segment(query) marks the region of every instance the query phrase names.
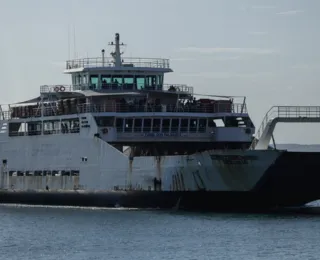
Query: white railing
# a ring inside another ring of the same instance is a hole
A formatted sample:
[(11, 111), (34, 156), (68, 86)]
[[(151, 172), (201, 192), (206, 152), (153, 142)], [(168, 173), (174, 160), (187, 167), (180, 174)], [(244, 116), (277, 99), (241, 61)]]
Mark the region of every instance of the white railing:
[(179, 104), (178, 106), (174, 105), (136, 105), (134, 104), (130, 105), (126, 105), (118, 103), (110, 104), (83, 104), (79, 105), (77, 109), (79, 113), (91, 113), (112, 112), (125, 113), (132, 112), (136, 113), (157, 112), (185, 113), (247, 113), (246, 106), (242, 104), (238, 104), (218, 103), (218, 100), (217, 103), (200, 106), (191, 104)]
[(298, 119), (307, 118), (320, 118), (320, 106), (272, 106), (265, 115), (259, 128), (257, 132), (256, 133), (251, 145), (251, 149), (254, 149), (263, 133), (269, 121), (278, 118), (289, 118), (293, 119), (294, 118)]
[[(84, 58), (80, 59), (68, 60), (66, 63), (66, 68), (67, 70), (80, 68), (86, 68), (109, 67), (115, 67), (114, 60), (109, 58), (97, 57), (93, 58)], [(121, 66), (128, 67), (152, 68), (170, 69), (169, 60), (170, 59), (152, 58), (124, 58), (126, 57), (122, 58), (123, 61)]]
[(72, 92), (74, 90), (72, 85), (65, 85), (62, 84), (58, 85), (44, 85), (40, 86), (40, 93), (48, 93), (65, 92)]
[(10, 112), (11, 110), (10, 105), (0, 105), (0, 120), (7, 120), (11, 118), (11, 112)]
[(149, 86), (139, 87), (135, 84), (111, 84), (106, 83), (101, 85), (98, 89), (93, 85), (84, 84), (80, 85), (46, 85), (40, 86), (40, 93), (46, 93), (67, 92), (78, 91), (93, 90), (102, 92), (129, 91), (155, 91), (174, 92), (178, 94), (193, 94), (193, 87), (185, 85), (179, 84), (168, 84)]

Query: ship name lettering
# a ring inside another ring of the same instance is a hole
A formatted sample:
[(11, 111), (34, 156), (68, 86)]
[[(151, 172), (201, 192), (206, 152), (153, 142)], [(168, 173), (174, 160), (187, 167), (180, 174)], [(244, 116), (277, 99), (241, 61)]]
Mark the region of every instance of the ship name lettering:
[(164, 133), (158, 132), (160, 133), (142, 133), (142, 136), (145, 137), (172, 137), (180, 136), (184, 137), (182, 136), (187, 136), (187, 134), (171, 133)]

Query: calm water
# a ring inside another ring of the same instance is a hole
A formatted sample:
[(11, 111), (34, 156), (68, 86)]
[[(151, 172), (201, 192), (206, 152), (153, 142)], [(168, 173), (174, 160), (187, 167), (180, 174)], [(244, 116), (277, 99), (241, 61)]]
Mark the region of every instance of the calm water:
[(70, 260), (95, 259), (128, 259), (132, 260), (157, 259), (281, 259), (320, 259), (320, 215), (299, 215), (211, 214), (182, 213), (174, 212), (100, 209), (39, 207), (12, 205), (1, 205), (0, 210), (0, 259), (66, 259)]

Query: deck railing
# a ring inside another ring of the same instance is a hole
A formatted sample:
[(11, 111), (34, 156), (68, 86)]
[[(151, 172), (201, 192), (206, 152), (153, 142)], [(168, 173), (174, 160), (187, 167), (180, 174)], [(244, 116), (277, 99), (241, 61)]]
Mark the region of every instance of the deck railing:
[(308, 122), (307, 118), (308, 119), (320, 119), (320, 106), (274, 106), (269, 109), (265, 115), (259, 128), (255, 135), (250, 148), (253, 149), (255, 148), (258, 142), (265, 130), (269, 122), (270, 122), (275, 119), (297, 119), (304, 120), (305, 118), (305, 122)]
[(95, 85), (81, 84), (83, 85), (46, 85), (40, 86), (40, 93), (48, 93), (67, 92), (80, 91), (91, 90), (101, 92), (132, 91), (153, 91), (170, 92), (180, 94), (193, 94), (193, 87), (181, 84), (168, 84), (148, 86), (141, 87), (134, 84), (112, 84), (104, 83), (106, 84), (101, 84), (101, 86), (97, 88)]
[(236, 104), (220, 103), (204, 105), (196, 106), (198, 105), (191, 104), (167, 105), (134, 105), (136, 104), (128, 105), (116, 103), (114, 104), (82, 104), (78, 106), (79, 113), (99, 113), (104, 112), (133, 113), (159, 112), (180, 113), (240, 113), (247, 113), (246, 107), (242, 104)]
[[(246, 107), (244, 104), (221, 102), (218, 101), (214, 104), (199, 105), (190, 103), (191, 104), (168, 105), (140, 104), (103, 103), (105, 104), (91, 104), (87, 103), (79, 104), (58, 104), (56, 103), (46, 104), (43, 109), (43, 116), (52, 116), (87, 113), (102, 113), (106, 112), (113, 113), (160, 113), (228, 113), (239, 113), (237, 114), (247, 113)], [(11, 107), (9, 111), (3, 111), (2, 114), (4, 120), (23, 118), (41, 117), (41, 107), (34, 105), (30, 106)]]
[[(68, 60), (66, 63), (66, 70), (81, 68), (88, 68), (109, 67), (115, 67), (115, 64), (113, 59), (109, 58), (97, 57), (93, 57), (95, 58), (87, 58)], [(150, 68), (170, 69), (169, 59), (153, 58), (126, 58), (124, 57), (122, 62), (122, 66), (125, 67), (131, 67)]]

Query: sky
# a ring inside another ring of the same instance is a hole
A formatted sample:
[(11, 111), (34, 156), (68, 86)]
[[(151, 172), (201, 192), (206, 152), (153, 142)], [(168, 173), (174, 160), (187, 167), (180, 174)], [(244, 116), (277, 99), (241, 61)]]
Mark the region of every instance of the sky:
[[(237, 95), (246, 96), (249, 113), (257, 129), (267, 111), (274, 105), (320, 105), (320, 54), (319, 50), (320, 42), (320, 0), (206, 0), (163, 0), (159, 1), (141, 0), (67, 0), (27, 0), (0, 0), (0, 91), (0, 104), (6, 104), (28, 99), (39, 95), (40, 85), (59, 84), (71, 84), (70, 76), (62, 73), (68, 58), (97, 57), (103, 48), (110, 52), (107, 42), (114, 40), (114, 34), (118, 32), (123, 42), (127, 44), (124, 56), (135, 57), (150, 57), (171, 58), (170, 64), (174, 72), (166, 75), (165, 83), (186, 84), (194, 87), (194, 92), (215, 95)], [(320, 124), (278, 124), (275, 131), (275, 138), (278, 143), (320, 143)]]

